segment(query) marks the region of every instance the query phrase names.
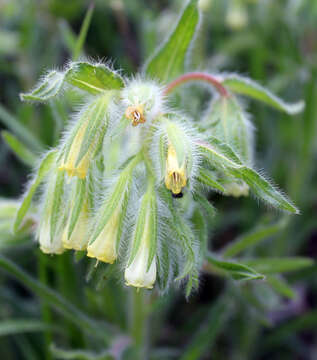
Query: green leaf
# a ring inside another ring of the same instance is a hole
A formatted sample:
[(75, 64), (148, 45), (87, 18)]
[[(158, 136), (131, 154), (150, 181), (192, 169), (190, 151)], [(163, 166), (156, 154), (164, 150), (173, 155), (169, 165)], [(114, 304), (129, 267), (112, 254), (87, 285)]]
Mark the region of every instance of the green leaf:
[(94, 9), (94, 5), (95, 4), (91, 3), (87, 11), (83, 22), (80, 31), (79, 35), (75, 44), (75, 47), (73, 53), (73, 59), (75, 62), (78, 58), (83, 48), (87, 34), (91, 21)]
[(211, 134), (218, 139), (231, 146), (232, 148), (246, 164), (251, 164), (253, 156), (253, 127), (242, 107), (239, 103), (235, 96), (226, 97), (220, 96), (213, 100), (207, 113), (203, 121), (203, 125), (205, 124), (206, 129), (213, 133)]
[(146, 66), (146, 72), (148, 75), (165, 83), (169, 81), (184, 72), (185, 66), (186, 56), (197, 29), (199, 21), (199, 12), (197, 6), (197, 0), (189, 0), (177, 25), (165, 43), (158, 49), (154, 55), (148, 62)]
[(7, 128), (11, 130), (13, 134), (14, 134), (32, 149), (38, 152), (42, 152), (44, 148), (43, 144), (38, 138), (34, 136), (32, 132), (25, 126), (15, 117), (10, 113), (0, 104), (0, 120)]
[(74, 86), (88, 92), (92, 94), (98, 94), (107, 90), (120, 89), (124, 86), (123, 80), (119, 74), (112, 70), (107, 66), (103, 64), (92, 64), (85, 62), (76, 62), (71, 64), (71, 65), (65, 74), (65, 81)]
[(233, 74), (224, 75), (221, 82), (226, 87), (238, 94), (242, 94), (263, 102), (279, 110), (291, 115), (297, 114), (303, 110), (305, 105), (303, 101), (291, 104), (285, 102), (263, 87), (254, 81), (249, 79), (248, 78)]
[(226, 273), (236, 280), (254, 280), (263, 279), (266, 277), (260, 273), (249, 266), (243, 264), (221, 260), (216, 259), (213, 255), (209, 254), (207, 256), (207, 260), (210, 265), (222, 273)]
[(92, 353), (85, 350), (66, 350), (58, 348), (53, 344), (50, 346), (50, 350), (54, 358), (58, 359), (69, 360), (111, 360), (115, 358), (106, 350), (99, 354)]
[(64, 73), (55, 70), (51, 70), (53, 71), (48, 72), (32, 91), (28, 93), (20, 93), (20, 97), (22, 101), (46, 101), (58, 94), (62, 87), (64, 79)]
[(202, 168), (201, 168), (197, 177), (197, 179), (199, 182), (212, 188), (220, 191), (224, 193), (225, 192), (225, 188), (218, 182), (215, 179), (216, 176), (210, 171), (206, 169)]
[(229, 314), (228, 310), (228, 299), (221, 297), (216, 303), (211, 306), (206, 317), (206, 320), (200, 325), (198, 330), (195, 334), (193, 338), (189, 342), (184, 353), (180, 358), (180, 360), (198, 360), (203, 358), (207, 351), (211, 349), (215, 342), (216, 338), (222, 330)]
[(280, 231), (285, 227), (285, 221), (281, 221), (271, 225), (259, 227), (252, 231), (246, 234), (239, 237), (227, 246), (224, 251), (223, 254), (224, 257), (233, 257), (249, 247), (254, 246), (260, 242), (276, 234)]
[(292, 213), (299, 214), (299, 210), (293, 205), (287, 197), (282, 194), (270, 183), (262, 176), (252, 169), (244, 165), (237, 154), (232, 149), (229, 145), (223, 143), (219, 140), (215, 138), (210, 138), (208, 142), (197, 141), (196, 143), (202, 152), (213, 166), (216, 163), (224, 169), (231, 175), (236, 178), (245, 181), (257, 196), (271, 205), (275, 207)]
[(45, 301), (58, 312), (75, 325), (77, 325), (80, 330), (85, 332), (91, 336), (92, 334), (99, 339), (108, 340), (114, 336), (115, 329), (106, 323), (101, 323), (91, 319), (85, 314), (53, 290), (30, 276), (11, 261), (0, 255), (0, 267), (12, 276), (13, 276), (19, 280), (23, 286), (25, 286)]
[(28, 190), (24, 196), (22, 203), (17, 212), (16, 217), (14, 223), (14, 232), (17, 232), (22, 223), (23, 220), (27, 212), (30, 207), (32, 199), (38, 187), (41, 183), (51, 168), (56, 158), (57, 151), (50, 151), (42, 161), (36, 174)]
[(7, 131), (2, 131), (1, 133), (4, 140), (18, 158), (20, 158), (22, 162), (29, 166), (33, 167), (35, 165), (36, 161), (36, 156), (21, 142), (17, 139), (14, 135)]
[(271, 287), (272, 287), (274, 291), (283, 296), (290, 299), (294, 299), (296, 295), (294, 291), (282, 277), (274, 276), (266, 276), (266, 280)]
[(72, 62), (64, 72), (55, 71), (55, 70), (49, 72), (31, 92), (20, 94), (20, 98), (24, 101), (26, 100), (44, 102), (54, 97), (59, 94), (63, 87), (65, 82), (77, 88), (85, 91), (91, 94), (95, 95), (108, 90), (120, 90), (124, 85), (123, 80), (119, 74), (103, 64), (93, 64), (86, 62)]
[(265, 258), (247, 259), (243, 261), (248, 265), (252, 267), (256, 270), (265, 274), (272, 274), (289, 272), (293, 271), (297, 271), (314, 265), (314, 260), (309, 258), (303, 257), (297, 257), (269, 258)]
[(196, 142), (198, 146), (204, 154), (208, 156), (208, 159), (217, 163), (221, 166), (225, 167), (234, 168), (239, 168), (244, 167), (239, 157), (230, 147), (216, 138), (212, 137), (206, 142), (200, 141)]
[(283, 210), (287, 211), (291, 213), (300, 214), (299, 210), (292, 204), (290, 200), (276, 189), (274, 185), (267, 181), (263, 176), (259, 174), (255, 171), (250, 168), (246, 167), (242, 167), (239, 169), (230, 169), (230, 174), (240, 179), (244, 180), (258, 197), (267, 202), (274, 207)]
[(19, 319), (3, 320), (2, 318), (0, 325), (0, 337), (3, 336), (13, 335), (17, 334), (33, 332), (41, 332), (47, 330), (55, 331), (58, 332), (62, 332), (62, 329), (54, 325), (49, 325), (37, 319)]

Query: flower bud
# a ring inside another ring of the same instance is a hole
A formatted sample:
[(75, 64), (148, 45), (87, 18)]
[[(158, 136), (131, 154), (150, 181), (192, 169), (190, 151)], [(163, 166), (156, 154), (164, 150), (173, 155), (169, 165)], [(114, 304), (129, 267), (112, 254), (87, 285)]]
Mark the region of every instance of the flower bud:
[[(40, 215), (41, 216), (41, 220), (37, 230), (37, 236), (42, 252), (49, 254), (60, 254), (64, 252), (64, 248), (62, 242), (61, 230), (64, 220), (64, 214), (62, 210), (59, 206), (55, 206), (61, 202), (63, 190), (62, 191), (63, 183), (56, 169), (54, 169), (49, 175), (47, 183), (42, 196), (43, 200), (43, 204)], [(58, 212), (58, 218), (56, 215)]]
[(125, 272), (125, 280), (127, 285), (137, 287), (153, 288), (156, 278), (156, 252), (157, 230), (157, 205), (153, 187), (151, 185), (146, 194), (143, 196), (134, 233), (131, 254)]
[(87, 249), (87, 256), (96, 258), (101, 261), (109, 263), (113, 263), (116, 259), (118, 255), (118, 251), (117, 251), (121, 237), (123, 221), (126, 211), (129, 194), (129, 190), (131, 186), (133, 168), (140, 161), (134, 157), (129, 163), (108, 189), (108, 194), (105, 200), (95, 215), (96, 220), (95, 222)]
[[(156, 258), (153, 259), (149, 269), (147, 269), (147, 266), (149, 258), (149, 246), (146, 239), (142, 239), (139, 250), (131, 264), (126, 268), (125, 273), (125, 281), (128, 286), (140, 287), (144, 287), (149, 289), (153, 288), (153, 286), (156, 280)], [(144, 237), (149, 235), (150, 234), (145, 234)]]
[(71, 216), (69, 217), (67, 225), (63, 233), (62, 239), (63, 245), (65, 249), (72, 249), (78, 251), (86, 250), (88, 241), (87, 237), (87, 233), (89, 216), (88, 205), (87, 200), (83, 205), (74, 228), (70, 236), (69, 233), (69, 229), (71, 218)]
[(104, 228), (100, 234), (93, 242), (88, 245), (87, 250), (87, 256), (92, 257), (104, 262), (112, 264), (117, 258), (117, 253), (118, 233), (120, 220), (120, 216), (121, 210), (119, 205), (110, 218), (107, 222)]
[(80, 179), (84, 179), (96, 152), (103, 138), (108, 125), (108, 109), (112, 94), (108, 92), (96, 98), (95, 98), (80, 112), (78, 122), (74, 125), (66, 139), (66, 145), (62, 148), (61, 159), (61, 163), (59, 167), (61, 171), (65, 170), (70, 177), (76, 176)]

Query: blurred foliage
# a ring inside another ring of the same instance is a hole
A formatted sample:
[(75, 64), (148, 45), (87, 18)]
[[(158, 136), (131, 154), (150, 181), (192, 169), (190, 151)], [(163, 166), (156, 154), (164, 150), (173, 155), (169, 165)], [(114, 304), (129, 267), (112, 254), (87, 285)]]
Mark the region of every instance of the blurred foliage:
[[(149, 335), (141, 334), (152, 350), (143, 358), (158, 359), (316, 359), (317, 295), (317, 266), (309, 264), (302, 257), (314, 258), (317, 253), (316, 239), (317, 183), (316, 162), (317, 108), (317, 3), (310, 0), (200, 0), (202, 19), (196, 42), (187, 68), (220, 72), (236, 71), (250, 76), (289, 101), (304, 98), (306, 107), (303, 113), (293, 118), (253, 102), (249, 106), (257, 128), (257, 161), (293, 199), (302, 211), (300, 216), (290, 216), (271, 211), (249, 199), (222, 198), (214, 194), (211, 199), (219, 210), (213, 220), (213, 232), (208, 248), (221, 252), (226, 257), (236, 257), (246, 265), (249, 258), (264, 258), (261, 264), (252, 263), (252, 267), (268, 276), (265, 281), (235, 282), (214, 268), (215, 263), (207, 263), (199, 289), (187, 302), (180, 293), (173, 291), (161, 298), (154, 293), (146, 293), (147, 312), (151, 317)], [(0, 348), (3, 359), (132, 359), (134, 349), (127, 334), (132, 333), (133, 316), (142, 316), (131, 310), (131, 294), (116, 280), (107, 280), (110, 270), (104, 263), (98, 266), (77, 254), (66, 253), (58, 257), (49, 257), (41, 254), (29, 234), (34, 222), (31, 214), (19, 236), (12, 236), (10, 230), (17, 203), (15, 199), (21, 194), (29, 172), (29, 166), (43, 150), (55, 145), (66, 122), (71, 100), (66, 96), (44, 106), (33, 106), (20, 102), (18, 94), (31, 88), (46, 69), (61, 66), (70, 59), (76, 58), (81, 49), (80, 41), (85, 44), (80, 56), (111, 60), (127, 74), (134, 72), (163, 40), (178, 19), (184, 1), (163, 1), (95, 0), (93, 13), (86, 15), (90, 4), (83, 0), (0, 0), (0, 122), (4, 132), (0, 142), (0, 245), (1, 251), (0, 304)], [(207, 106), (205, 93), (192, 84), (175, 94), (175, 103), (182, 103), (190, 114), (200, 114)], [(10, 148), (21, 149), (22, 160), (14, 156)], [(276, 258), (268, 265), (264, 259), (268, 257)], [(290, 256), (296, 256), (296, 261), (288, 262)], [(25, 156), (24, 145), (31, 151)], [(200, 100), (190, 94), (201, 94)], [(85, 16), (87, 29), (82, 26)]]

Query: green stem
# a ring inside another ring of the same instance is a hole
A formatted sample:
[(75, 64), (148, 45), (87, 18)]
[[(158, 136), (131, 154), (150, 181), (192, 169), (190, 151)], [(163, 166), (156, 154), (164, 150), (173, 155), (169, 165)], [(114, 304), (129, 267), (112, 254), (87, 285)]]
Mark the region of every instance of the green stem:
[(136, 352), (136, 359), (145, 359), (147, 351), (147, 319), (146, 302), (147, 304), (145, 290), (139, 289), (131, 288), (131, 297), (132, 309), (130, 325), (130, 334), (134, 341)]
[[(47, 271), (46, 262), (43, 254), (39, 251), (38, 254), (38, 271), (40, 282), (48, 286)], [(42, 299), (41, 304), (41, 310), (43, 319), (48, 326), (51, 325), (52, 321), (52, 316), (51, 311), (46, 301)], [(50, 329), (46, 329), (44, 333), (45, 345), (45, 359), (47, 360), (51, 360), (52, 356), (49, 350), (50, 346), (52, 342), (52, 334)]]

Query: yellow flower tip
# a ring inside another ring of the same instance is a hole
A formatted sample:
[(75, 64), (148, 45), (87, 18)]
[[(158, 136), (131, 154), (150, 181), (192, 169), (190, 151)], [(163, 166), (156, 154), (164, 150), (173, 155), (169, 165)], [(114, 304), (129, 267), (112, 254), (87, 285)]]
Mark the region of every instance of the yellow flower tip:
[(173, 146), (169, 145), (167, 157), (166, 162), (166, 169), (165, 182), (166, 188), (170, 190), (175, 194), (179, 194), (182, 190), (182, 188), (186, 186), (187, 180), (185, 168), (185, 163), (180, 167), (176, 156), (176, 152)]
[(99, 255), (91, 251), (88, 246), (87, 251), (87, 256), (91, 258), (95, 258), (99, 261), (105, 262), (106, 263), (113, 264), (117, 258), (117, 256), (115, 255), (103, 255), (105, 256)]
[(134, 106), (130, 106), (126, 109), (125, 114), (126, 118), (130, 120), (132, 120), (132, 126), (136, 126), (141, 123), (145, 123), (146, 121), (145, 117), (144, 116), (144, 109), (143, 105), (138, 105)]
[(138, 291), (140, 288), (153, 289), (153, 285), (149, 285), (147, 286), (143, 284), (145, 283), (141, 282), (135, 282), (133, 283), (125, 282), (125, 285), (130, 286), (136, 287)]

